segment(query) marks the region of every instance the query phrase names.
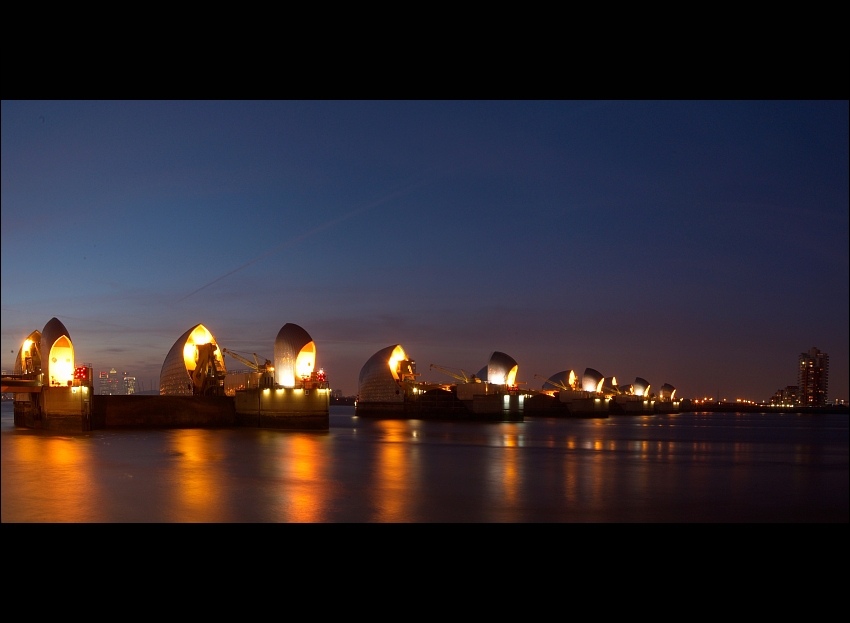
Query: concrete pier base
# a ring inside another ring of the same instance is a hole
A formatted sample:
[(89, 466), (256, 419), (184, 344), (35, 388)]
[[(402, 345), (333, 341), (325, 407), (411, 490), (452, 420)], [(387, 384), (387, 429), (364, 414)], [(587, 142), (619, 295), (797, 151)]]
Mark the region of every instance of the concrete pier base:
[(91, 407), (91, 388), (78, 386), (64, 387), (44, 387), (37, 393), (16, 394), (13, 409), (15, 426), (43, 429), (66, 433), (83, 432), (92, 430)]
[(264, 428), (291, 429), (296, 430), (329, 430), (329, 391), (325, 389), (277, 388), (254, 388), (236, 391), (234, 399), (237, 425), (250, 426)]
[(102, 429), (143, 428), (218, 428), (238, 426), (299, 430), (329, 430), (329, 396), (327, 390), (264, 389), (240, 391), (235, 397), (221, 396), (165, 396), (151, 395), (107, 396), (83, 394), (79, 388), (46, 388), (42, 393), (26, 394), (16, 398), (14, 406), (14, 422), (16, 426), (43, 429), (66, 433), (76, 433)]
[(617, 396), (610, 401), (610, 413), (613, 415), (650, 415), (655, 413), (654, 403), (656, 401), (638, 396)]

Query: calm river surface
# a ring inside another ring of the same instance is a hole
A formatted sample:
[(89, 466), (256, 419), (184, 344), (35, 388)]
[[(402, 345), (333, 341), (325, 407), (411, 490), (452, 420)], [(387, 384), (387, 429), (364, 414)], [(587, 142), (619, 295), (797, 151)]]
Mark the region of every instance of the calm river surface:
[(241, 428), (216, 429), (103, 431), (66, 435), (14, 427), (11, 403), (3, 403), (0, 430), (2, 461), (2, 522), (846, 522), (850, 519), (847, 415), (692, 414), (614, 417), (602, 420), (528, 419), (523, 423), (449, 423), (413, 420), (373, 420), (354, 417), (354, 407), (331, 407), (330, 432), (310, 433)]

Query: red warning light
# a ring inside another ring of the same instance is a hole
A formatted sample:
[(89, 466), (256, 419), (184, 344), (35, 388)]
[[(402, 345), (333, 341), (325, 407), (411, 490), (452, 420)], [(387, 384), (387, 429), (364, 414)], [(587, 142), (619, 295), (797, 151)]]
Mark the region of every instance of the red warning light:
[(74, 373), (74, 378), (81, 380), (88, 380), (88, 368), (83, 366), (80, 367), (76, 367)]

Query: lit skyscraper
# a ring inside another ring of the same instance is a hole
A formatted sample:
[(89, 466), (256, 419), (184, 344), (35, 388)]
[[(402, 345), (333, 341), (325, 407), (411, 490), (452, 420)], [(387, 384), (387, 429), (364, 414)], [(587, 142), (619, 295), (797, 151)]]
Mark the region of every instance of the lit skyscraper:
[(123, 377), (119, 376), (116, 369), (112, 368), (109, 372), (99, 372), (99, 395), (122, 395), (126, 394), (125, 385)]
[(813, 346), (807, 353), (801, 353), (799, 357), (798, 382), (799, 400), (801, 405), (822, 406), (827, 404), (829, 356)]

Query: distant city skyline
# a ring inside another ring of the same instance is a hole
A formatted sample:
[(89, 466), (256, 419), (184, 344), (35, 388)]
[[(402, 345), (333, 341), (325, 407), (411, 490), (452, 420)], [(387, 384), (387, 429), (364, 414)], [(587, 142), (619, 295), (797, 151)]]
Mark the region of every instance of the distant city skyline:
[(145, 390), (143, 380), (139, 380), (133, 375), (126, 371), (119, 373), (115, 367), (109, 367), (109, 370), (94, 370), (95, 380), (96, 381), (95, 390), (98, 395), (131, 395)]
[(540, 388), (535, 376), (592, 367), (606, 377), (674, 385), (680, 395), (764, 399), (797, 382), (798, 355), (815, 345), (829, 356), (829, 397), (848, 398), (850, 267), (850, 147), (848, 101), (404, 101), (190, 102), (1, 101), (0, 174), (3, 369), (11, 369), (22, 340), (56, 316), (68, 329), (78, 359), (102, 370), (130, 371), (142, 383), (157, 382), (169, 348), (188, 328), (203, 322), (224, 348), (271, 358), (276, 334), (287, 322), (303, 326), (316, 343), (316, 365), (324, 368), (332, 388), (354, 396), (360, 370), (373, 352), (401, 343), (428, 382), (441, 379), (429, 364), (478, 371), (497, 350), (518, 361), (517, 381)]

